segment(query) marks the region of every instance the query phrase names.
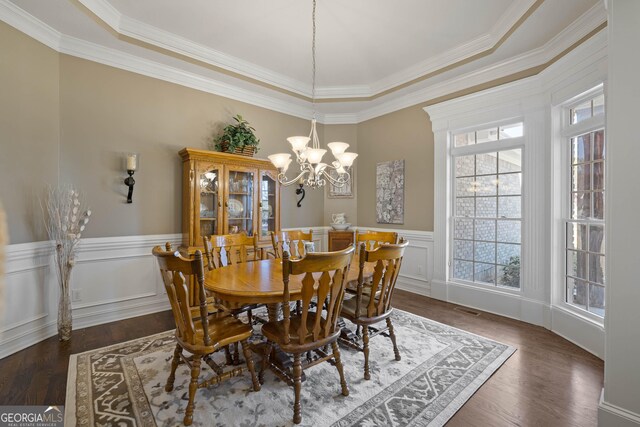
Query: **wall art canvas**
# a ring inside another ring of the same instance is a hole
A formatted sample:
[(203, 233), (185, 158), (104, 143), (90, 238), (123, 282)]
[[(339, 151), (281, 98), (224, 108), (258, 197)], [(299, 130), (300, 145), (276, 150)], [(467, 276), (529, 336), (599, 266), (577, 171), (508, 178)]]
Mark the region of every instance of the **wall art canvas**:
[(377, 223), (394, 224), (404, 224), (404, 160), (395, 160), (379, 163), (377, 163), (376, 176), (376, 211)]
[[(355, 178), (356, 180), (355, 168), (351, 168), (350, 173), (351, 179), (341, 187), (334, 186), (329, 180), (327, 183), (327, 189), (328, 187), (327, 196), (329, 198), (337, 198), (335, 199), (344, 198), (354, 198)], [(334, 179), (338, 179), (338, 174), (335, 169), (327, 168), (328, 174)]]

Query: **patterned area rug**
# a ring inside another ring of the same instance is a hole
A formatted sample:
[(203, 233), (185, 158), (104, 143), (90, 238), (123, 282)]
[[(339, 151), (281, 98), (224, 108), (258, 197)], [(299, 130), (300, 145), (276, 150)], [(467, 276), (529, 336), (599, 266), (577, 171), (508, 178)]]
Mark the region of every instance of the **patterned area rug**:
[[(307, 379), (302, 385), (303, 426), (442, 426), (506, 360), (516, 350), (512, 347), (396, 309), (393, 319), (402, 360), (395, 361), (390, 339), (380, 335), (370, 340), (371, 381), (363, 380), (363, 353), (340, 347), (350, 394), (347, 398), (341, 395), (337, 370), (328, 363), (322, 363), (305, 371)], [(178, 368), (174, 389), (170, 394), (164, 391), (174, 345), (173, 331), (163, 333), (71, 356), (67, 386), (65, 425), (94, 426), (181, 426), (187, 402), (189, 371), (183, 364)], [(197, 390), (194, 426), (275, 426), (292, 425), (293, 405), (293, 390), (268, 370), (261, 392), (252, 392), (249, 374), (231, 379), (211, 388)], [(222, 364), (225, 356), (219, 351), (214, 359)], [(209, 367), (203, 364), (203, 371), (210, 375)], [(255, 354), (254, 359), (258, 365), (259, 357)]]

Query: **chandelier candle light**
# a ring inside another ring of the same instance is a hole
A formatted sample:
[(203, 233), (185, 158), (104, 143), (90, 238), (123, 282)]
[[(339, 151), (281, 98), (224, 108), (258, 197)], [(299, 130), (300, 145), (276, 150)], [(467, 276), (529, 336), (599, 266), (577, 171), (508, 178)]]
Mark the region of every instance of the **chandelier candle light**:
[[(346, 151), (350, 144), (342, 142), (332, 142), (327, 144), (335, 159), (331, 164), (323, 163), (322, 159), (328, 150), (320, 148), (319, 140), (316, 129), (315, 108), (316, 54), (315, 42), (316, 29), (316, 0), (313, 0), (312, 22), (313, 26), (312, 47), (312, 95), (313, 117), (311, 123), (311, 130), (309, 136), (294, 136), (287, 138), (296, 157), (301, 172), (291, 180), (286, 179), (286, 173), (292, 160), (290, 153), (279, 153), (268, 156), (269, 159), (278, 170), (278, 181), (285, 186), (296, 184), (305, 184), (312, 188), (319, 188), (324, 186), (327, 180), (336, 187), (342, 187), (351, 180), (349, 171), (358, 154)], [(337, 177), (332, 177), (328, 172), (332, 169), (337, 172)], [(311, 147), (307, 146), (311, 141)]]

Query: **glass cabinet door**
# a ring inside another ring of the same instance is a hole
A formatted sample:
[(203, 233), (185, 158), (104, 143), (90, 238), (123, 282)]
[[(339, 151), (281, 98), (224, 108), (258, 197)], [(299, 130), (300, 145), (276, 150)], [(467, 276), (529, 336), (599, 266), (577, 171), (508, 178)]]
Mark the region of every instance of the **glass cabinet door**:
[(213, 166), (209, 165), (198, 172), (199, 198), (198, 219), (200, 236), (207, 236), (219, 233), (219, 222), (221, 221), (219, 209), (222, 205), (219, 190), (221, 168), (218, 166)]
[(277, 187), (277, 183), (274, 176), (270, 173), (266, 171), (262, 171), (260, 181), (260, 234), (261, 240), (268, 240), (270, 237), (270, 233), (276, 231), (276, 212), (277, 200), (276, 195)]
[(227, 228), (225, 232), (231, 234), (239, 233), (244, 231), (249, 236), (254, 235), (254, 182), (256, 174), (254, 171), (246, 170), (235, 170), (229, 169), (227, 172), (227, 198), (225, 206), (227, 210)]

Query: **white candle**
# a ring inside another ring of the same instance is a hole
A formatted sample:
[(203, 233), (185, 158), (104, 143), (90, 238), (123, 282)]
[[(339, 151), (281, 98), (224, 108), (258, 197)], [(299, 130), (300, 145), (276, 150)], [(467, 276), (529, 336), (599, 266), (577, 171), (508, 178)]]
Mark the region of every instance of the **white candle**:
[(134, 153), (129, 153), (127, 156), (127, 170), (135, 171), (137, 166), (137, 155)]

